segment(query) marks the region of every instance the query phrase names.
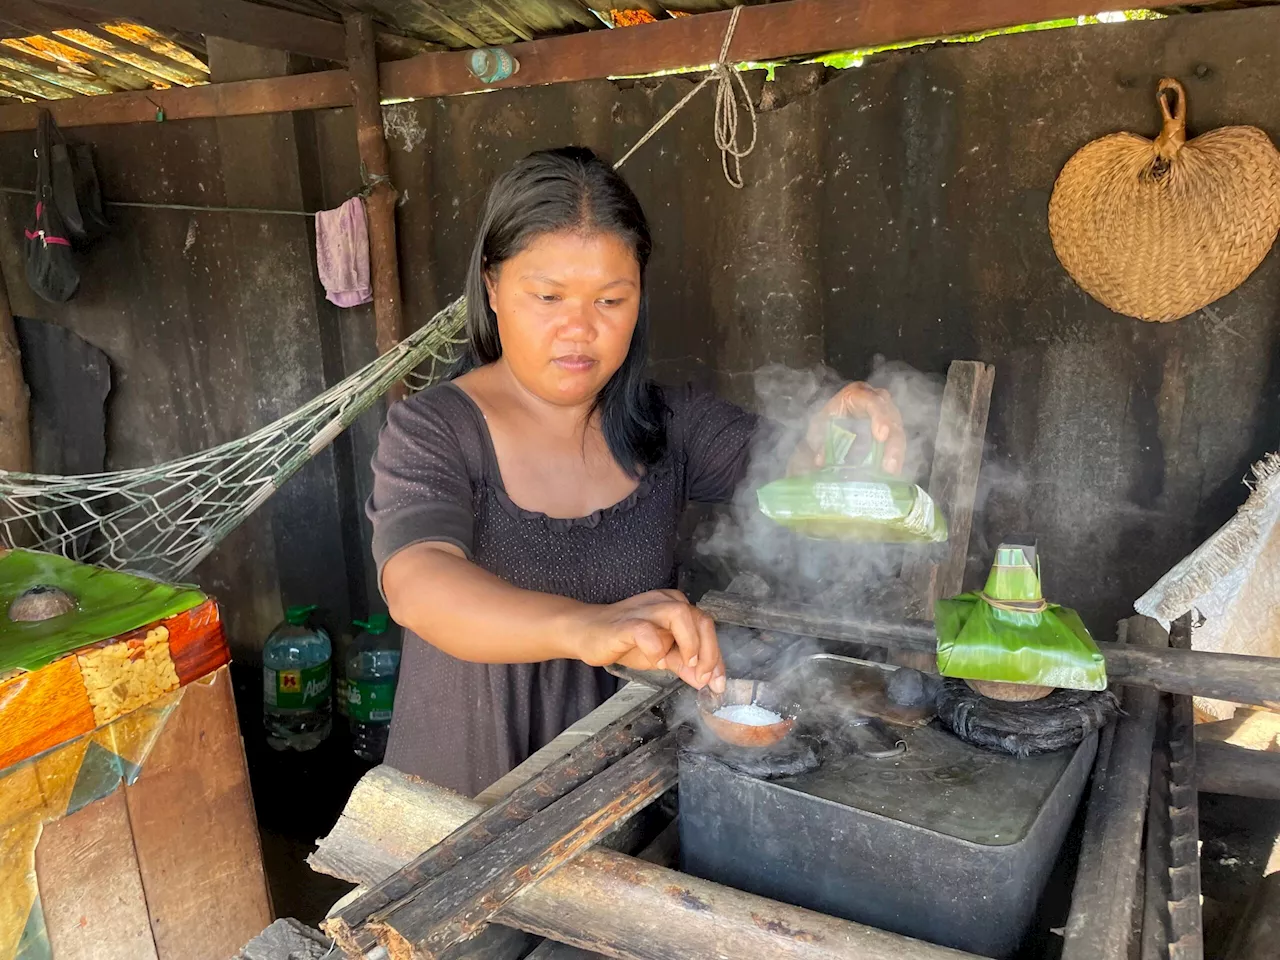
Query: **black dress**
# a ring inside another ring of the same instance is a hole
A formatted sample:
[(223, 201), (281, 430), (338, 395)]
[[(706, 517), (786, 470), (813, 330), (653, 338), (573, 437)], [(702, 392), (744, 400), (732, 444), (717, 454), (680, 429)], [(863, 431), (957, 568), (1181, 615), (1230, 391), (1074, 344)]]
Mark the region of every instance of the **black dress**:
[[(391, 407), (373, 463), (374, 485), (367, 509), (373, 525), (373, 552), (380, 576), (386, 561), (399, 550), (422, 541), (442, 541), (458, 545), (472, 561), (517, 587), (565, 596), (587, 603), (612, 603), (649, 590), (674, 586), (677, 527), (687, 501), (724, 502), (743, 476), (758, 418), (731, 404), (690, 388), (663, 391), (668, 411), (668, 451), (625, 500), (583, 518), (559, 519), (519, 508), (505, 492), (484, 415), (466, 392), (445, 382)], [(483, 664), (457, 660), (406, 631), (386, 763), (469, 796), (481, 791), (613, 694), (617, 684), (607, 672), (570, 659), (527, 664)]]

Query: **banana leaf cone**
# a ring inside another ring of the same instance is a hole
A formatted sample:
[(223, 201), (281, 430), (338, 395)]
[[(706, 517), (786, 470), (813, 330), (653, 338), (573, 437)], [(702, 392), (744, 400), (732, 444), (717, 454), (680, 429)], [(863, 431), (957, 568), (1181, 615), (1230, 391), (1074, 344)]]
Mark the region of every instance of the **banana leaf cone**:
[[(882, 470), (883, 444), (871, 440), (859, 467), (846, 463), (861, 433), (853, 431), (849, 421), (832, 420), (828, 426), (824, 459), (827, 466), (804, 474), (783, 478), (762, 486), (757, 492), (759, 509), (767, 518), (812, 539), (892, 543), (946, 542), (948, 529), (945, 518), (924, 489)], [(869, 423), (863, 435), (870, 437)]]
[(936, 602), (937, 662), (940, 675), (960, 679), (1098, 691), (1108, 686), (1104, 658), (1075, 610), (1045, 602), (1042, 596), (1038, 557), (1034, 545), (1001, 544), (984, 590)]

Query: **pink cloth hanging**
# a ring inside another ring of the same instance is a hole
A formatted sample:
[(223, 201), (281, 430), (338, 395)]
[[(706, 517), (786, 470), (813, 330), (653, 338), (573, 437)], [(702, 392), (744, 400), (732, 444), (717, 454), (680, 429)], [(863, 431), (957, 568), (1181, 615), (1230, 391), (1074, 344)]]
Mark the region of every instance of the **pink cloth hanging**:
[(369, 244), (366, 211), (362, 197), (353, 197), (336, 209), (316, 212), (317, 261), (318, 273), (329, 301), (342, 308), (372, 302), (369, 256)]

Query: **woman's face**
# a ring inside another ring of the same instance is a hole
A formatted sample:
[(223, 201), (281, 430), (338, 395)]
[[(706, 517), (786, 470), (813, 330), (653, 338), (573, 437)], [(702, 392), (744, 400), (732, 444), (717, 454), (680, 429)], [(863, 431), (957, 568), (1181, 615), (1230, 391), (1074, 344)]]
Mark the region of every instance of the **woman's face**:
[(496, 315), (504, 360), (520, 384), (541, 399), (561, 406), (590, 403), (625, 360), (637, 320), (640, 302), (640, 269), (631, 245), (613, 233), (568, 231), (542, 235), (485, 277), (491, 306)]

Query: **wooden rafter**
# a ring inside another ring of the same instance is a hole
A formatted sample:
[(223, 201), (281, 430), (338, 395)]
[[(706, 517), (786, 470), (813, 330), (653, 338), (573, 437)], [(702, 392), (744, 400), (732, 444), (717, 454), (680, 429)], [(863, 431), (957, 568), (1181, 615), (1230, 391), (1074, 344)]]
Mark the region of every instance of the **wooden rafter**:
[[(216, 36), (260, 46), (281, 49), (329, 61), (343, 62), (345, 55), (345, 31), (340, 22), (242, 0), (69, 0), (68, 5), (104, 17), (119, 17), (193, 33)], [(392, 35), (394, 45), (401, 39)]]
[[(987, 30), (1033, 22), (1095, 14), (1108, 8), (1105, 0), (918, 0), (790, 0), (744, 7), (729, 54), (732, 61), (769, 60)], [(574, 34), (512, 45), (509, 49), (520, 63), (520, 72), (498, 86), (511, 88), (701, 67), (716, 61), (731, 14), (726, 12), (691, 16), (622, 29)], [(337, 70), (234, 84), (214, 84), (182, 90), (85, 98), (57, 104), (52, 111), (61, 126), (148, 121), (154, 118), (156, 105), (162, 105), (169, 119), (246, 115), (350, 105), (351, 97), (346, 71)], [(384, 98), (438, 97), (489, 89), (467, 70), (467, 52), (441, 52), (380, 65), (381, 91)], [(29, 107), (0, 107), (0, 132), (34, 128), (37, 112)], [(87, 0), (93, 3), (166, 4), (168, 0)]]

